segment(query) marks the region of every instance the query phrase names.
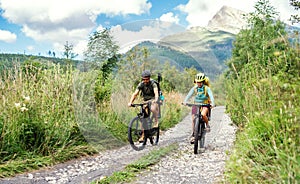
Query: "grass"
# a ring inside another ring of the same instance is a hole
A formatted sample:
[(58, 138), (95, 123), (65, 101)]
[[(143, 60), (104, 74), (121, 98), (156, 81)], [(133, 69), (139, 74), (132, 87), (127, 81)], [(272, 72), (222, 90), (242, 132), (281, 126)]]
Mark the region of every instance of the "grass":
[(92, 182), (94, 184), (103, 184), (116, 183), (129, 182), (134, 180), (139, 173), (145, 170), (159, 162), (161, 158), (162, 158), (169, 154), (175, 150), (178, 149), (178, 144), (173, 144), (169, 145), (169, 146), (154, 150), (149, 153), (133, 163), (126, 166), (122, 171), (114, 172), (111, 176), (103, 177), (102, 179)]
[(12, 176), (19, 173), (28, 172), (39, 169), (39, 168), (43, 167), (52, 166), (55, 164), (64, 162), (73, 159), (97, 153), (95, 149), (92, 147), (88, 145), (82, 145), (78, 146), (74, 146), (57, 152), (52, 155), (46, 156), (40, 155), (40, 156), (33, 153), (27, 153), (26, 157), (13, 159), (0, 165), (0, 178), (2, 178)]
[(232, 83), (226, 85), (228, 88), (227, 110), (230, 114), (232, 119), (239, 127), (239, 131), (236, 142), (229, 161), (227, 162), (225, 176), (225, 183), (300, 183), (300, 140), (299, 136), (300, 128), (299, 120), (300, 108), (300, 103), (299, 98), (300, 92), (299, 87), (300, 85), (299, 70), (294, 73), (280, 73), (273, 75), (267, 68), (259, 70), (253, 69), (244, 74), (239, 78), (231, 81)]

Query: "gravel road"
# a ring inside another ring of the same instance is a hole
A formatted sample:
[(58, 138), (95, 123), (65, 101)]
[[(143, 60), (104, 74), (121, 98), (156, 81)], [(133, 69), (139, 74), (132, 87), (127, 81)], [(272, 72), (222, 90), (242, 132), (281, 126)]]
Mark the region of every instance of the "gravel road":
[(163, 183), (161, 184), (176, 183), (217, 183), (222, 180), (225, 162), (228, 157), (227, 153), (230, 149), (235, 139), (235, 133), (236, 129), (232, 124), (228, 115), (224, 113), (225, 109), (222, 105), (212, 110), (212, 117), (210, 122), (211, 126), (211, 132), (206, 134), (205, 153), (195, 155), (193, 152), (193, 145), (189, 143), (189, 137), (191, 134), (191, 116), (189, 115), (173, 128), (163, 133), (160, 137), (160, 141), (158, 146), (154, 146), (148, 145), (143, 151), (134, 151), (129, 145), (113, 150), (102, 152), (92, 157), (87, 157), (70, 161), (50, 168), (44, 169), (29, 173), (23, 174), (10, 178), (0, 179), (0, 184), (44, 184), (57, 183), (61, 184), (70, 183), (78, 184), (87, 183), (103, 177), (111, 175), (113, 172), (122, 170), (127, 165), (138, 159), (155, 148), (169, 145), (175, 142), (179, 144), (179, 149), (168, 156), (163, 158), (160, 162), (149, 169), (139, 174), (136, 180), (132, 183), (137, 184), (148, 183), (146, 184)]

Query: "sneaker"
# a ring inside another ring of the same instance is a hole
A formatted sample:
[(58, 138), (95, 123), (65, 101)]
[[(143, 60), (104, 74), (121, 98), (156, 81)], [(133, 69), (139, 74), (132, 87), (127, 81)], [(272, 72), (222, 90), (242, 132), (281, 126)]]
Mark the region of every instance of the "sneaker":
[(199, 152), (202, 153), (204, 153), (205, 149), (206, 148), (199, 148)]
[(207, 131), (205, 132), (210, 132), (210, 125), (207, 125), (205, 129)]
[(194, 136), (193, 135), (190, 139), (190, 143), (193, 144), (194, 144), (195, 140)]
[(144, 133), (142, 133), (141, 137), (139, 139), (139, 143), (145, 142), (144, 141)]

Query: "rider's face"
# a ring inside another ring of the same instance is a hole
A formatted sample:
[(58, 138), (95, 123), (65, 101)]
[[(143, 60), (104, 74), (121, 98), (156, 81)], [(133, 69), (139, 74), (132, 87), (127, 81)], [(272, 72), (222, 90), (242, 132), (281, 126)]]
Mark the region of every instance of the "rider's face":
[(150, 77), (146, 77), (148, 78), (142, 78), (143, 83), (148, 84), (150, 81)]
[(197, 82), (198, 87), (202, 87), (203, 85), (203, 81), (201, 82)]

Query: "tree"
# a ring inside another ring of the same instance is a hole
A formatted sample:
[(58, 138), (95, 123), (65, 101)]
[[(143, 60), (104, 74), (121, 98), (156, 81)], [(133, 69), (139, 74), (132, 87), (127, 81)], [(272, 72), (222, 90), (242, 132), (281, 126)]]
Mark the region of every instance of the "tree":
[(64, 44), (64, 49), (63, 56), (65, 56), (67, 60), (68, 59), (73, 59), (77, 57), (79, 55), (74, 53), (73, 52), (73, 45), (68, 43), (68, 42), (67, 40), (65, 46)]
[[(290, 0), (290, 5), (293, 6), (295, 10), (299, 10), (300, 6), (300, 1), (298, 0)], [(290, 21), (292, 21), (292, 23), (299, 23), (300, 22), (300, 18), (299, 15), (291, 15)]]
[(118, 46), (111, 35), (108, 29), (105, 29), (101, 31), (96, 31), (89, 37), (89, 41), (87, 46), (87, 50), (84, 52), (84, 56), (86, 61), (95, 63), (99, 65), (100, 66), (107, 60), (116, 56), (119, 48)]
[(250, 14), (248, 19), (249, 29), (243, 30), (237, 35), (234, 43), (234, 47), (232, 51), (232, 59), (226, 64), (230, 67), (230, 72), (238, 75), (241, 71), (247, 68), (256, 68), (258, 71), (260, 66), (263, 67), (268, 65), (272, 65), (271, 61), (272, 62), (276, 56), (275, 57), (274, 52), (280, 52), (286, 49), (287, 42), (285, 36), (287, 34), (283, 23), (274, 17), (278, 14), (275, 10), (270, 4), (268, 0), (259, 0), (255, 6), (255, 12), (251, 13)]
[(84, 60), (92, 64), (99, 73), (98, 74), (95, 85), (95, 98), (96, 102), (108, 101), (110, 98), (112, 87), (111, 72), (117, 67), (117, 63), (119, 60), (119, 54), (117, 54), (119, 48), (111, 35), (108, 29), (103, 29), (105, 30), (95, 32), (89, 37), (89, 41), (87, 46), (87, 50), (84, 53)]

